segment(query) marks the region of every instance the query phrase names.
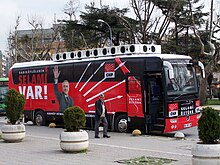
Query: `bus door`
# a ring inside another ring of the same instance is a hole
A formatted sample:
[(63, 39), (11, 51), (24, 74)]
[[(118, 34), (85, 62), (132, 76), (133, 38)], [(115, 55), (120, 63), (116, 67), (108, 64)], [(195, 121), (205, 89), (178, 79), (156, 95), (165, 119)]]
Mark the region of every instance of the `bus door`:
[(144, 113), (146, 121), (146, 131), (147, 133), (155, 131), (163, 132), (164, 128), (164, 119), (163, 102), (162, 83), (161, 77), (161, 73), (148, 73), (144, 75)]
[(141, 90), (142, 92), (141, 85), (140, 76), (132, 75), (128, 75), (126, 80), (127, 92), (126, 91), (127, 99), (127, 105), (128, 123), (128, 128), (131, 129), (135, 129), (140, 128), (141, 122), (140, 123), (140, 118), (144, 119), (142, 104), (142, 95)]

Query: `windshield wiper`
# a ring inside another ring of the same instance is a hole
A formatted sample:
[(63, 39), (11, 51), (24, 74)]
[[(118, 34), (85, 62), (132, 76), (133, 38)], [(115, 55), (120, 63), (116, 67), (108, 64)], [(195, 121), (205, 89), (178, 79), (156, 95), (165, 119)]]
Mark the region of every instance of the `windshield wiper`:
[(189, 94), (185, 92), (186, 93), (183, 93), (175, 97), (172, 101), (174, 101), (184, 95)]
[(175, 97), (172, 101), (174, 101), (184, 95), (191, 94), (192, 94), (196, 97), (198, 97), (196, 93), (190, 93), (184, 92), (186, 93), (183, 93)]

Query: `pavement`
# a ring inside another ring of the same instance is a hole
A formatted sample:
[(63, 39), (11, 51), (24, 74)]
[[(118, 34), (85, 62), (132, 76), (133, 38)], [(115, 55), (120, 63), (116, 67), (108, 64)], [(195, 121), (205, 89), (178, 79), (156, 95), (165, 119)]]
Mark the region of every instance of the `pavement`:
[[(191, 150), (198, 140), (197, 132), (197, 128), (190, 128), (182, 132), (185, 134), (185, 139), (177, 139), (173, 137), (167, 136), (144, 135), (138, 136), (133, 136), (128, 133), (121, 133), (109, 132), (111, 138), (106, 138), (94, 139), (94, 131), (88, 130), (87, 131), (89, 135), (89, 147), (87, 151), (83, 153), (65, 153), (60, 149), (59, 142), (59, 134), (64, 130), (61, 128), (37, 127), (30, 124), (25, 124), (26, 128), (26, 137), (21, 143), (6, 143), (0, 139), (0, 165), (62, 165), (118, 165), (123, 164), (124, 160), (139, 158), (143, 156), (148, 157), (161, 159), (162, 158), (176, 160), (166, 164), (173, 165), (192, 165), (192, 157)], [(0, 117), (0, 127), (6, 122), (4, 118)], [(220, 110), (220, 106), (211, 106), (214, 108)], [(130, 165), (136, 165), (139, 163), (130, 163)], [(148, 163), (142, 163), (143, 165)], [(156, 164), (155, 162), (151, 164)]]
[[(60, 149), (59, 142), (59, 134), (64, 130), (61, 128), (39, 127), (31, 125), (25, 124), (26, 128), (26, 137), (21, 143), (6, 143), (2, 140), (0, 140), (0, 164), (3, 165), (48, 165), (58, 165), (62, 164), (67, 165), (115, 165), (119, 165), (125, 160), (139, 158), (143, 156), (161, 159), (162, 158), (176, 160), (168, 164), (173, 165), (190, 165), (192, 157), (191, 152), (192, 146), (197, 142), (198, 138), (190, 138), (190, 135), (183, 140), (178, 140), (172, 137), (166, 136), (151, 136), (149, 135), (133, 136), (127, 133), (121, 133), (109, 132), (111, 138), (106, 138), (94, 139), (94, 131), (87, 130), (89, 137), (89, 147), (87, 151), (83, 153), (65, 153)], [(0, 120), (0, 126), (5, 123)]]
[(108, 139), (104, 138), (100, 139), (89, 138), (89, 147), (87, 152), (74, 154), (75, 153), (66, 153), (62, 152), (59, 146), (59, 139), (50, 137), (33, 136), (28, 134), (22, 142), (18, 143), (6, 143), (0, 140), (1, 160), (1, 165), (27, 165), (58, 165), (62, 164), (69, 165), (79, 164), (84, 165), (118, 165), (120, 164), (116, 161), (132, 159), (144, 156), (151, 157), (163, 158), (175, 160), (175, 162), (169, 164), (176, 165), (190, 165), (192, 156), (191, 151), (192, 145), (197, 141), (191, 140), (175, 140), (172, 138), (159, 137), (151, 136), (146, 136), (132, 137), (131, 135), (125, 134), (119, 137), (114, 135), (114, 133), (111, 133), (112, 138)]

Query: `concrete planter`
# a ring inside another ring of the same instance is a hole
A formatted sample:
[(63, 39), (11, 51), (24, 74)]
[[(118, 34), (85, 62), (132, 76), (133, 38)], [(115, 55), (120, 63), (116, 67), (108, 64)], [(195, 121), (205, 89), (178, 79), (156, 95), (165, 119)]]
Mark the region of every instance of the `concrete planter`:
[(23, 140), (25, 136), (26, 132), (25, 130), (25, 126), (22, 124), (16, 124), (14, 125), (8, 124), (4, 125), (3, 125), (1, 129), (2, 135), (2, 139), (6, 142), (19, 142)]
[(197, 144), (193, 146), (192, 151), (193, 158), (192, 159), (192, 164), (195, 165), (219, 165), (220, 163), (220, 144), (201, 144), (197, 143)]
[(66, 131), (61, 132), (60, 137), (60, 146), (63, 151), (68, 152), (76, 152), (84, 150), (88, 148), (89, 143), (88, 138), (89, 140), (88, 135), (88, 133), (86, 131), (82, 130), (78, 131), (80, 132), (64, 132)]

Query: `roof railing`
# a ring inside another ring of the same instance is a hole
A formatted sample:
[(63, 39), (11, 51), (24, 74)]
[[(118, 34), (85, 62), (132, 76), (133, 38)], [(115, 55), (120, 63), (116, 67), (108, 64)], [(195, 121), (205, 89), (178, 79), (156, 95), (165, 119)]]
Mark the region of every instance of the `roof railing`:
[(161, 53), (161, 47), (160, 45), (146, 44), (129, 44), (131, 45), (126, 45), (114, 46), (102, 48), (97, 48), (85, 50), (80, 50), (68, 52), (59, 53), (53, 54), (53, 61), (60, 61), (77, 59), (94, 58), (110, 56), (124, 55), (133, 54), (156, 54)]

